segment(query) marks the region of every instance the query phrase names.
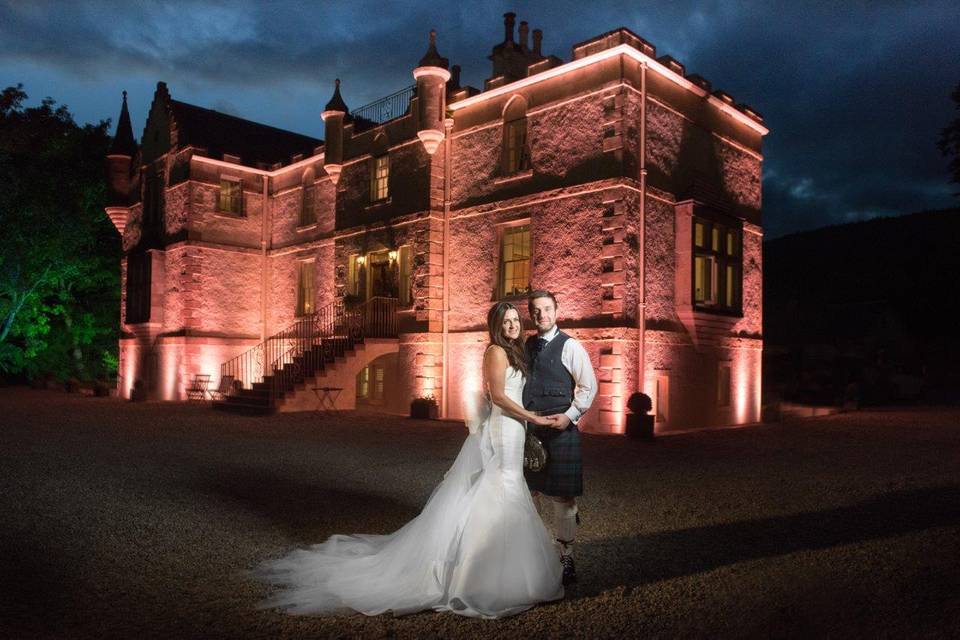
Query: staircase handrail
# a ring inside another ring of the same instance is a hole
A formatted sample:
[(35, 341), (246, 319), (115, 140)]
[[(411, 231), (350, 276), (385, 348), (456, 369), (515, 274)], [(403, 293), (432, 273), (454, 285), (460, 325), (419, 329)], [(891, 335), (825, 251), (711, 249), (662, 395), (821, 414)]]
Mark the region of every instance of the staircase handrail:
[[(269, 395), (271, 407), (281, 390), (288, 387), (301, 369), (297, 358), (306, 358), (308, 370), (314, 370), (310, 358), (318, 345), (325, 351), (329, 349), (341, 350), (367, 338), (386, 338), (397, 337), (397, 319), (398, 299), (380, 296), (348, 309), (340, 299), (308, 315), (298, 318), (295, 322), (239, 355), (221, 364), (220, 376), (232, 375), (242, 388), (250, 389), (270, 376)], [(294, 367), (286, 365), (299, 364)]]

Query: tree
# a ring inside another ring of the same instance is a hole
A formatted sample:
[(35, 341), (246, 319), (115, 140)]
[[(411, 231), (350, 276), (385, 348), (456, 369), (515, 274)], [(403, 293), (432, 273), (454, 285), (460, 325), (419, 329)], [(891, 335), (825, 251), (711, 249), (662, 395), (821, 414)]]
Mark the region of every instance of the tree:
[(119, 238), (103, 211), (105, 192), (103, 161), (109, 145), (108, 121), (78, 126), (67, 108), (46, 97), (38, 107), (23, 107), (28, 96), (19, 85), (5, 88), (0, 96), (0, 185), (0, 229), (4, 229), (0, 247), (0, 371), (10, 374), (52, 373), (62, 378), (70, 376), (93, 377), (105, 373), (102, 360), (115, 361), (119, 296)]
[[(950, 162), (949, 166), (951, 174), (951, 181), (955, 183), (960, 183), (960, 114), (948, 126), (941, 131), (941, 135), (938, 146), (943, 155), (950, 158)], [(960, 84), (958, 84), (951, 96), (955, 104), (955, 109), (960, 113)], [(960, 196), (960, 191), (958, 191), (954, 196)]]

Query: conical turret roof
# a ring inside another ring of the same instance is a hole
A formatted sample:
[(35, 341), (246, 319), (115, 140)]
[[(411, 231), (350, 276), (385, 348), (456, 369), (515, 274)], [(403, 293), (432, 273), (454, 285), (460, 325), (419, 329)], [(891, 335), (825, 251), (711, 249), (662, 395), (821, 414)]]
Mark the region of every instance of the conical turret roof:
[(118, 122), (116, 132), (109, 151), (109, 155), (119, 155), (131, 157), (135, 155), (137, 149), (137, 145), (133, 135), (132, 128), (127, 103), (127, 92), (123, 90), (123, 98), (121, 112)]
[(324, 111), (340, 111), (344, 113), (349, 113), (349, 110), (340, 93), (340, 80), (339, 78), (335, 80), (335, 91), (330, 101), (326, 105)]
[(419, 62), (419, 67), (432, 66), (448, 69), (449, 62), (447, 58), (441, 57), (436, 48), (436, 31), (431, 29), (429, 39), (429, 46), (427, 51), (423, 57)]

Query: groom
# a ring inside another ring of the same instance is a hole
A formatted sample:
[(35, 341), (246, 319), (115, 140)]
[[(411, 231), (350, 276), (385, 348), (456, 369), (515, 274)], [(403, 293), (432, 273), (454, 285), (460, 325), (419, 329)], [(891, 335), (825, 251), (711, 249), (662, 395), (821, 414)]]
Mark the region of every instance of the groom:
[(553, 526), (560, 548), (563, 571), (563, 583), (567, 585), (577, 581), (572, 552), (577, 527), (579, 520), (576, 497), (582, 494), (582, 469), (580, 435), (577, 425), (578, 420), (589, 408), (597, 391), (597, 382), (587, 352), (579, 342), (557, 328), (556, 323), (558, 304), (554, 294), (545, 290), (535, 290), (528, 295), (528, 309), (538, 334), (528, 337), (525, 346), (530, 367), (529, 376), (523, 391), (524, 408), (553, 418), (553, 428), (536, 426), (536, 433), (547, 450), (547, 465), (539, 472), (524, 471), (530, 490), (546, 495), (550, 499), (553, 515)]

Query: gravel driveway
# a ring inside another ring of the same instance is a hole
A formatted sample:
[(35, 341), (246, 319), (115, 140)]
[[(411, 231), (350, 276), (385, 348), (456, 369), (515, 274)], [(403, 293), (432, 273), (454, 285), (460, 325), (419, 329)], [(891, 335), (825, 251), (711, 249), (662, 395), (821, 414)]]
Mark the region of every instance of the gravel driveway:
[(23, 638), (380, 638), (718, 636), (948, 637), (960, 633), (960, 409), (919, 409), (846, 414), (792, 423), (676, 435), (648, 443), (617, 437), (584, 437), (586, 494), (580, 503), (583, 520), (577, 553), (580, 584), (565, 599), (504, 621), (481, 621), (428, 612), (407, 617), (295, 617), (254, 608), (267, 591), (245, 573), (259, 561), (340, 532), (391, 532), (416, 514), (458, 450), (466, 431), (456, 424), (351, 413), (325, 418), (305, 413), (256, 418), (227, 415), (198, 404), (140, 404), (5, 387), (0, 394), (0, 636)]

